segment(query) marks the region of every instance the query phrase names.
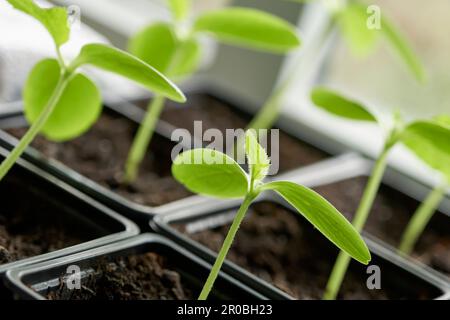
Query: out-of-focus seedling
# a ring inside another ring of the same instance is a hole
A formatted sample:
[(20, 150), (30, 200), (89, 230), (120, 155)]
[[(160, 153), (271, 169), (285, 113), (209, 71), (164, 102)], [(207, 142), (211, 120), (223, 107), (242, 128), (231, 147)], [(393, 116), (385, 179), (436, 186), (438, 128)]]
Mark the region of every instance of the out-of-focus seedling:
[(440, 173), (443, 181), (432, 191), (419, 207), (408, 224), (402, 237), (399, 247), (400, 252), (407, 255), (411, 254), (417, 241), (445, 196), (446, 192), (450, 189), (450, 116), (441, 116), (432, 121), (417, 122), (409, 127), (402, 137), (402, 142), (418, 157), (430, 167)]
[[(191, 76), (198, 69), (202, 49), (199, 39), (203, 34), (209, 35), (222, 43), (274, 53), (285, 53), (299, 46), (300, 41), (295, 31), (295, 27), (280, 18), (258, 10), (248, 8), (232, 7), (206, 12), (195, 18), (193, 22), (189, 21), (190, 11), (190, 0), (168, 0), (169, 5), (174, 18), (172, 23), (159, 22), (146, 27), (131, 39), (129, 46), (130, 52), (152, 65), (172, 78), (181, 79)], [(165, 104), (165, 98), (158, 94), (149, 104), (147, 113), (136, 136), (129, 154), (125, 170), (125, 181), (130, 182), (135, 180), (138, 173), (139, 166), (146, 152), (154, 132), (158, 120)]]
[(291, 182), (279, 181), (264, 183), (265, 178), (269, 170), (270, 160), (265, 151), (258, 142), (255, 132), (249, 130), (246, 134), (245, 150), (249, 169), (248, 175), (235, 160), (220, 152), (210, 149), (196, 149), (182, 153), (175, 159), (172, 169), (173, 176), (191, 191), (198, 194), (221, 198), (242, 198), (243, 201), (231, 226), (209, 276), (199, 297), (200, 300), (206, 300), (219, 273), (222, 265), (233, 242), (237, 232), (251, 204), (261, 192), (269, 190), (276, 192), (295, 208), (298, 212), (317, 228), (328, 239), (347, 254), (363, 264), (367, 264), (371, 258), (369, 250), (359, 234), (337, 209), (332, 206), (328, 201), (313, 191), (303, 186)]
[[(383, 145), (381, 152), (376, 159), (375, 164), (359, 205), (354, 217), (353, 225), (359, 233), (363, 230), (377, 194), (387, 165), (388, 154), (397, 143), (403, 142), (414, 151), (421, 153), (426, 150), (427, 146), (433, 145), (437, 148), (433, 149), (441, 155), (435, 154), (436, 159), (448, 151), (448, 145), (444, 144), (443, 136), (438, 136), (437, 131), (442, 131), (446, 129), (435, 129), (440, 127), (426, 122), (419, 121), (408, 124), (403, 123), (399, 113), (394, 113), (392, 124), (386, 123), (373, 114), (370, 109), (358, 102), (349, 99), (331, 90), (321, 87), (313, 90), (311, 97), (313, 102), (320, 108), (333, 115), (355, 121), (362, 121), (371, 122), (377, 124), (386, 129)], [(341, 252), (338, 257), (332, 272), (324, 295), (324, 299), (335, 299), (338, 293), (347, 270), (351, 258), (345, 252)], [(411, 142), (415, 139), (420, 137), (421, 141)], [(448, 155), (443, 160), (448, 160)]]
[(24, 89), (24, 109), (26, 118), (31, 126), (15, 148), (3, 162), (0, 167), (0, 180), (5, 176), (27, 147), (40, 132), (49, 139), (55, 141), (64, 141), (72, 139), (87, 131), (97, 120), (102, 108), (100, 93), (95, 84), (86, 76), (78, 72), (80, 67), (89, 65), (124, 76), (161, 95), (180, 102), (185, 102), (185, 97), (177, 87), (158, 71), (146, 63), (127, 53), (103, 44), (89, 44), (84, 46), (77, 57), (69, 63), (64, 60), (59, 48), (70, 39), (70, 33), (67, 10), (61, 7), (41, 8), (31, 0), (7, 0), (13, 7), (33, 17), (43, 25), (53, 38), (58, 59), (45, 59), (41, 61), (34, 67), (29, 76)]
[[(337, 29), (352, 53), (358, 57), (365, 56), (375, 51), (381, 39), (385, 39), (393, 50), (397, 53), (413, 76), (420, 82), (424, 82), (426, 78), (425, 72), (423, 66), (406, 39), (390, 20), (385, 16), (384, 12), (379, 12), (379, 17), (372, 10), (373, 7), (366, 4), (361, 0), (348, 1), (344, 0), (333, 1), (327, 0), (287, 0), (301, 3), (322, 2), (327, 9), (331, 17), (329, 25), (325, 28), (323, 34), (318, 34), (316, 39), (311, 40), (317, 44), (319, 47), (324, 45), (331, 32)], [(278, 118), (283, 102), (285, 94), (291, 87), (293, 80), (298, 72), (297, 68), (294, 66), (280, 82), (264, 105), (250, 124), (248, 128), (263, 129), (270, 129), (274, 124)], [(294, 65), (300, 65), (300, 61), (296, 61)]]

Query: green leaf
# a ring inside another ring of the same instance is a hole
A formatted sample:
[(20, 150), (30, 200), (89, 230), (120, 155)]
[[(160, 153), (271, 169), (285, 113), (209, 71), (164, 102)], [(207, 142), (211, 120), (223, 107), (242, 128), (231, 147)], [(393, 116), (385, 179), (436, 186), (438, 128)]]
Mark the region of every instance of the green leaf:
[(176, 20), (182, 20), (186, 18), (189, 12), (191, 5), (191, 1), (189, 0), (168, 0), (169, 2), (169, 6)]
[(430, 167), (439, 171), (450, 181), (450, 127), (440, 125), (433, 122), (420, 121), (412, 124), (407, 127), (401, 136), (401, 141), (415, 154)]
[(159, 71), (163, 73), (167, 71), (176, 49), (178, 40), (177, 39), (172, 25), (165, 23), (157, 23), (145, 28), (139, 32), (130, 40), (129, 47), (129, 51), (134, 55)]
[(102, 44), (89, 44), (83, 47), (79, 55), (74, 61), (70, 67), (72, 70), (82, 65), (89, 64), (104, 70), (112, 72), (123, 76), (134, 81), (155, 92), (178, 102), (185, 102), (186, 98), (179, 88), (162, 74), (154, 68), (141, 60), (121, 50)]
[[(77, 137), (87, 131), (97, 120), (102, 110), (101, 97), (97, 87), (85, 76), (81, 74), (76, 74), (71, 78), (53, 112), (43, 127), (42, 132), (45, 136), (51, 140), (58, 141), (65, 141)], [(47, 59), (38, 63), (33, 69), (29, 76), (24, 90), (25, 116), (30, 123), (36, 121), (52, 95), (61, 76), (61, 71), (58, 61), (54, 59)]]
[(365, 56), (372, 52), (379, 40), (380, 32), (374, 29), (369, 29), (367, 26), (368, 15), (366, 9), (368, 7), (358, 4), (350, 4), (337, 13), (337, 22), (340, 28), (342, 34), (353, 54), (357, 56)]
[(169, 71), (170, 75), (178, 78), (191, 75), (198, 69), (200, 63), (201, 55), (201, 47), (196, 39), (189, 39), (185, 40), (179, 44), (176, 55), (174, 59), (175, 60)]
[(155, 68), (159, 71), (174, 77), (180, 77), (192, 74), (198, 67), (200, 59), (200, 47), (198, 43), (195, 39), (189, 39), (181, 41), (177, 39), (173, 26), (166, 23), (157, 23), (144, 29), (131, 39), (129, 46), (129, 51), (134, 55)]
[(392, 48), (397, 52), (409, 69), (418, 81), (422, 82), (426, 82), (426, 73), (422, 64), (420, 60), (411, 48), (406, 39), (387, 18), (384, 17), (382, 20), (382, 31), (386, 38), (390, 43)]
[(254, 130), (251, 129), (246, 132), (246, 153), (248, 160), (249, 170), (252, 180), (256, 184), (262, 181), (267, 175), (269, 171), (270, 167), (270, 160), (265, 150), (258, 142), (258, 140)]
[(195, 193), (220, 198), (240, 198), (246, 196), (248, 189), (248, 176), (234, 160), (223, 153), (209, 149), (195, 149), (180, 154), (175, 160), (172, 167), (172, 173), (176, 180), (183, 184), (189, 190)]
[(324, 198), (312, 190), (294, 183), (280, 181), (282, 182), (273, 182), (264, 186), (264, 190), (274, 190), (279, 194), (322, 233), (327, 238), (339, 248), (361, 263), (366, 264), (371, 260), (371, 255), (366, 245), (359, 234), (349, 221), (335, 208)]
[(232, 7), (209, 12), (200, 16), (195, 23), (194, 27), (195, 31), (212, 33), (219, 40), (229, 44), (278, 53), (283, 53), (293, 49), (300, 45), (300, 40), (296, 33), (295, 27), (279, 17), (258, 10), (246, 8)]
[(439, 124), (443, 126), (447, 126), (450, 127), (450, 116), (448, 115), (442, 115), (435, 117), (433, 120)]
[(42, 23), (48, 31), (52, 37), (55, 43), (58, 47), (66, 43), (69, 39), (70, 33), (70, 29), (68, 23), (68, 18), (67, 9), (60, 7), (46, 8), (42, 8), (37, 5), (31, 0), (7, 0), (14, 8), (23, 12), (33, 17)]
[(348, 99), (338, 94), (338, 93), (323, 87), (317, 87), (312, 91), (311, 98), (314, 104), (328, 112), (336, 116), (359, 121), (364, 121), (377, 122), (376, 117), (371, 113), (370, 113), (366, 107), (354, 101)]

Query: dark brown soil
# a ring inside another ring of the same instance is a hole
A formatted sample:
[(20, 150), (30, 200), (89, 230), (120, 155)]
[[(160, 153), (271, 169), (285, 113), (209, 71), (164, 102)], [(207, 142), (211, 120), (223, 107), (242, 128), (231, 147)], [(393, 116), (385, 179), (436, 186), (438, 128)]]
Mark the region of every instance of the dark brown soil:
[[(417, 201), (387, 186), (383, 186), (378, 195), (367, 224), (365, 230), (382, 240), (395, 247), (398, 246), (402, 235), (412, 215), (420, 204)], [(420, 238), (413, 256), (433, 268), (446, 274), (450, 277), (450, 218), (445, 217), (441, 214), (435, 214), (428, 227)], [(358, 206), (358, 201), (361, 197), (365, 186), (367, 182), (367, 178), (361, 177), (321, 187), (315, 189), (331, 202), (351, 220)]]
[(29, 191), (34, 187), (27, 185), (29, 182), (10, 174), (0, 185), (0, 191), (2, 202), (0, 209), (0, 265), (26, 258), (35, 256), (71, 246), (91, 240), (98, 235), (94, 234), (89, 234), (78, 228), (78, 226), (73, 224), (64, 210), (62, 204), (53, 203), (48, 200), (40, 193)]
[[(228, 104), (211, 96), (202, 94), (194, 94), (189, 96), (188, 103), (181, 105), (171, 102), (168, 103), (160, 118), (179, 128), (184, 128), (194, 134), (194, 121), (202, 121), (202, 131), (213, 128), (217, 129), (224, 134), (227, 129), (245, 129), (251, 119), (248, 115), (238, 111)], [(280, 173), (314, 163), (327, 158), (329, 155), (324, 152), (281, 131), (280, 130), (279, 152), (279, 157), (280, 161), (279, 168)], [(141, 107), (145, 108), (148, 102), (140, 102)], [(268, 141), (270, 155), (270, 141)]]
[[(317, 299), (321, 298), (337, 254), (337, 249), (332, 245), (317, 231), (307, 224), (303, 218), (299, 218), (291, 212), (275, 204), (265, 202), (254, 205), (250, 210), (239, 231), (228, 258), (239, 265), (298, 299)], [(366, 286), (367, 275), (365, 267), (353, 261), (343, 284), (339, 299), (426, 299), (435, 298), (438, 293), (434, 292), (432, 288), (421, 284), (417, 279), (411, 280), (405, 273), (391, 267), (380, 265), (382, 269), (382, 290), (368, 290)], [(219, 250), (230, 225), (227, 225), (210, 230), (201, 231), (188, 235), (193, 239), (215, 251)], [(186, 225), (174, 225), (178, 229), (186, 233)], [(409, 285), (413, 280), (415, 287)], [(382, 263), (377, 261), (371, 261), (375, 264)]]
[[(146, 205), (157, 206), (189, 196), (190, 194), (185, 188), (174, 180), (171, 175), (171, 152), (174, 145), (171, 141), (166, 140), (159, 136), (155, 135), (148, 152), (143, 162), (138, 179), (132, 185), (126, 185), (122, 183), (124, 164), (137, 127), (133, 122), (122, 117), (104, 113), (89, 132), (78, 138), (64, 143), (53, 143), (40, 136), (31, 145), (40, 151), (47, 157), (56, 159), (79, 173), (135, 202)], [(8, 131), (19, 138), (25, 133), (25, 129), (16, 129)]]
[(155, 253), (148, 253), (142, 255), (130, 256), (116, 259), (114, 262), (102, 261), (94, 267), (95, 272), (86, 279), (84, 279), (81, 290), (70, 290), (64, 285), (54, 291), (47, 294), (47, 298), (51, 300), (188, 300), (193, 298), (192, 289), (186, 286), (182, 278), (178, 272), (174, 271), (171, 265), (167, 262), (165, 258)]

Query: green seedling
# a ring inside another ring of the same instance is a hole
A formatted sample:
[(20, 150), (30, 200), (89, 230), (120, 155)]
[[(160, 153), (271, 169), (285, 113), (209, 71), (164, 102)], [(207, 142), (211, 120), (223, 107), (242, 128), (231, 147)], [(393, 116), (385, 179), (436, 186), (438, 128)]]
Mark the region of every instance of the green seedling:
[(417, 123), (409, 129), (402, 139), (405, 145), (426, 164), (433, 169), (440, 173), (442, 182), (431, 192), (414, 213), (403, 234), (399, 247), (399, 252), (406, 255), (410, 255), (413, 250), (416, 243), (443, 199), (450, 188), (450, 116), (442, 116), (433, 121), (421, 122)]
[(176, 101), (184, 102), (185, 98), (183, 94), (171, 81), (150, 65), (127, 53), (112, 47), (102, 44), (89, 44), (84, 46), (77, 57), (69, 63), (64, 60), (60, 51), (60, 47), (70, 40), (70, 32), (67, 10), (61, 7), (41, 8), (31, 0), (7, 0), (13, 7), (35, 18), (46, 28), (54, 41), (57, 59), (45, 59), (41, 61), (34, 67), (29, 76), (24, 89), (24, 110), (26, 118), (31, 125), (29, 129), (14, 149), (0, 166), (0, 180), (5, 176), (37, 134), (41, 133), (48, 139), (59, 142), (73, 139), (88, 130), (97, 120), (101, 112), (102, 106), (100, 93), (95, 84), (85, 75), (78, 72), (80, 67), (89, 65), (124, 76), (151, 90)]
[[(326, 41), (333, 30), (338, 30), (340, 34), (353, 54), (358, 57), (365, 56), (374, 52), (381, 39), (385, 39), (409, 69), (412, 75), (420, 82), (424, 82), (426, 77), (423, 66), (406, 39), (402, 34), (388, 18), (383, 15), (378, 16), (370, 10), (370, 7), (361, 0), (345, 1), (346, 0), (334, 1), (322, 0), (327, 8), (331, 17), (330, 23), (324, 30), (323, 34), (319, 34), (316, 39), (311, 42), (319, 47), (317, 52), (320, 52), (320, 47), (324, 46)], [(279, 116), (286, 92), (290, 89), (295, 78), (298, 72), (297, 70), (301, 61), (296, 61), (294, 66), (288, 74), (282, 79), (266, 102), (250, 124), (248, 128), (263, 129), (271, 129)], [(320, 2), (317, 0), (287, 0), (302, 3)], [(379, 18), (379, 24), (374, 20)], [(369, 28), (372, 23), (373, 27)]]
[[(155, 23), (145, 28), (130, 40), (129, 51), (174, 79), (181, 80), (191, 76), (198, 70), (202, 49), (200, 39), (201, 35), (208, 35), (219, 41), (227, 44), (279, 54), (287, 52), (299, 46), (300, 42), (294, 27), (287, 22), (277, 17), (261, 11), (249, 8), (231, 7), (208, 12), (201, 14), (192, 21), (188, 21), (190, 14), (190, 0), (172, 0), (168, 2), (173, 16), (173, 22), (169, 23), (161, 22)], [(147, 113), (137, 133), (127, 159), (125, 170), (125, 180), (129, 183), (136, 179), (139, 167), (154, 133), (155, 128), (165, 103), (165, 97), (158, 95), (149, 103)]]
[(248, 130), (245, 137), (245, 150), (249, 172), (248, 174), (241, 168), (235, 160), (220, 152), (210, 149), (196, 149), (182, 153), (175, 159), (172, 169), (173, 176), (189, 190), (198, 194), (226, 199), (235, 198), (244, 199), (231, 226), (209, 276), (199, 297), (200, 301), (207, 299), (240, 226), (250, 205), (264, 191), (274, 191), (282, 197), (327, 238), (339, 248), (361, 263), (367, 264), (371, 258), (369, 250), (359, 234), (337, 209), (317, 193), (305, 187), (291, 182), (279, 181), (263, 183), (270, 167), (270, 160), (265, 151), (258, 142), (255, 132)]
[[(439, 140), (433, 141), (438, 138), (438, 134), (430, 128), (426, 122), (417, 121), (410, 124), (404, 124), (398, 112), (393, 115), (394, 122), (390, 124), (385, 122), (371, 112), (369, 108), (360, 103), (347, 98), (337, 93), (325, 88), (315, 88), (312, 93), (312, 101), (320, 108), (333, 115), (355, 121), (362, 121), (374, 123), (379, 125), (386, 130), (382, 149), (375, 162), (374, 167), (353, 220), (353, 225), (359, 233), (363, 230), (377, 194), (387, 165), (387, 160), (389, 153), (396, 144), (402, 142), (412, 150), (416, 152), (426, 152), (426, 146), (432, 145), (436, 147), (436, 159), (439, 158), (448, 151), (448, 146), (441, 136)], [(332, 272), (324, 295), (324, 299), (335, 299), (338, 293), (350, 262), (350, 258), (347, 253), (341, 252), (338, 257)], [(420, 136), (417, 132), (420, 132), (421, 142), (411, 142)], [(446, 158), (440, 160), (444, 160), (448, 159), (448, 154)]]

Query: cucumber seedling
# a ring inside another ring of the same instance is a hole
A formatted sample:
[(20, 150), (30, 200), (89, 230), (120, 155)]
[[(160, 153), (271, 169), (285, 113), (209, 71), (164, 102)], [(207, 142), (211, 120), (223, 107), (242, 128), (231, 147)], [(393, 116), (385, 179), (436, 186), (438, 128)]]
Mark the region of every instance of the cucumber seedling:
[[(130, 40), (129, 51), (143, 60), (154, 66), (172, 78), (181, 80), (190, 76), (198, 69), (202, 48), (199, 39), (204, 34), (211, 36), (218, 41), (228, 44), (279, 54), (287, 52), (299, 46), (300, 41), (293, 26), (280, 18), (256, 9), (236, 7), (230, 7), (202, 13), (192, 21), (187, 21), (190, 14), (190, 0), (168, 0), (173, 17), (173, 22), (169, 23), (161, 22), (155, 23), (145, 28)], [(125, 167), (125, 181), (129, 183), (136, 179), (139, 167), (144, 157), (165, 103), (165, 98), (158, 94), (149, 103), (145, 117), (137, 133), (128, 156)]]
[(220, 198), (241, 198), (243, 201), (231, 226), (209, 276), (199, 297), (200, 301), (207, 299), (224, 261), (250, 205), (264, 191), (273, 190), (282, 197), (326, 237), (339, 248), (361, 263), (366, 264), (371, 260), (370, 252), (359, 234), (343, 215), (326, 200), (315, 192), (303, 186), (291, 182), (279, 181), (263, 183), (270, 167), (270, 161), (265, 150), (258, 142), (256, 135), (253, 130), (248, 130), (245, 137), (245, 150), (249, 172), (245, 172), (234, 159), (218, 151), (210, 149), (196, 149), (182, 153), (174, 161), (172, 168), (173, 176), (188, 189), (195, 193)]
[(70, 39), (70, 30), (67, 10), (61, 7), (41, 8), (31, 0), (7, 0), (13, 7), (31, 16), (37, 20), (47, 29), (55, 44), (57, 59), (49, 58), (38, 62), (31, 72), (26, 82), (23, 94), (25, 117), (31, 125), (28, 131), (0, 166), (0, 180), (4, 177), (34, 138), (40, 133), (51, 140), (60, 142), (72, 139), (87, 131), (97, 120), (101, 112), (102, 106), (100, 93), (95, 84), (85, 75), (78, 72), (80, 67), (89, 65), (124, 76), (157, 93), (179, 102), (184, 102), (185, 98), (183, 94), (171, 81), (150, 65), (127, 53), (113, 47), (102, 44), (89, 44), (84, 46), (77, 57), (68, 64), (63, 58), (60, 49)]
[(416, 243), (426, 227), (439, 205), (443, 200), (446, 194), (450, 189), (450, 117), (446, 116), (436, 118), (434, 121), (427, 121), (419, 122), (411, 126), (402, 138), (403, 143), (420, 159), (431, 168), (440, 173), (441, 179), (441, 183), (431, 192), (414, 213), (404, 232), (398, 249), (400, 253), (410, 255), (413, 250)]
[[(310, 40), (310, 47), (314, 48), (313, 54), (318, 54), (326, 44), (326, 41), (334, 30), (338, 30), (340, 35), (345, 41), (353, 55), (358, 57), (365, 56), (375, 51), (380, 40), (384, 38), (401, 59), (415, 78), (420, 82), (424, 82), (426, 77), (423, 66), (406, 39), (390, 20), (379, 12), (379, 17), (376, 12), (372, 12), (369, 6), (360, 0), (346, 1), (345, 0), (333, 1), (324, 0), (323, 3), (331, 16), (330, 21), (322, 33), (319, 33), (315, 38)], [(249, 125), (248, 128), (260, 129), (271, 129), (279, 116), (285, 95), (290, 88), (302, 65), (302, 60), (306, 58), (315, 60), (316, 56), (304, 56), (294, 62), (293, 66), (281, 80), (265, 103)], [(369, 29), (368, 24), (373, 19), (379, 19), (379, 25)], [(287, 0), (302, 3), (321, 2), (317, 0)]]
[[(403, 122), (399, 113), (394, 113), (392, 124), (386, 123), (381, 119), (373, 114), (369, 108), (360, 103), (344, 97), (338, 93), (323, 87), (317, 87), (312, 92), (311, 97), (316, 106), (324, 110), (333, 115), (355, 121), (362, 121), (371, 122), (387, 129), (384, 136), (383, 146), (381, 152), (378, 156), (358, 207), (353, 220), (353, 225), (359, 233), (362, 231), (365, 225), (377, 194), (387, 165), (387, 159), (390, 152), (394, 146), (398, 143), (404, 142), (415, 151), (419, 150), (424, 151), (425, 145), (435, 143), (436, 147), (442, 148), (442, 152), (448, 148), (441, 139), (438, 143), (432, 139), (436, 138), (431, 129), (427, 130), (427, 126), (423, 121), (418, 121), (408, 124)], [(350, 258), (347, 253), (341, 252), (338, 257), (328, 282), (326, 290), (324, 295), (324, 299), (335, 299), (338, 293), (350, 262)], [(422, 142), (415, 147), (411, 137), (417, 137), (416, 132), (422, 132), (421, 138)]]

